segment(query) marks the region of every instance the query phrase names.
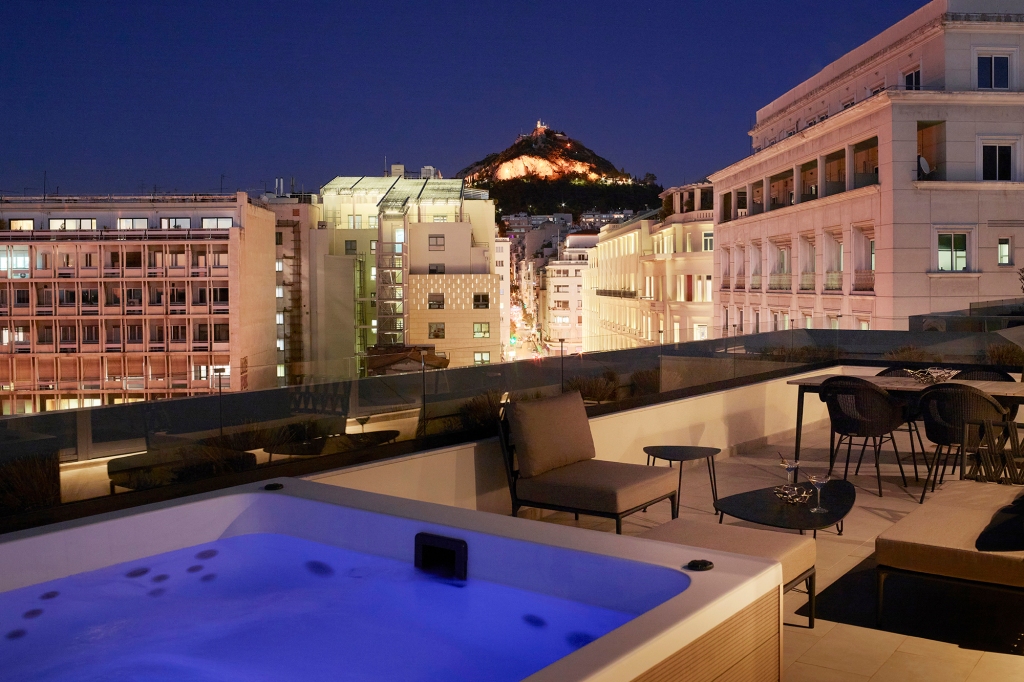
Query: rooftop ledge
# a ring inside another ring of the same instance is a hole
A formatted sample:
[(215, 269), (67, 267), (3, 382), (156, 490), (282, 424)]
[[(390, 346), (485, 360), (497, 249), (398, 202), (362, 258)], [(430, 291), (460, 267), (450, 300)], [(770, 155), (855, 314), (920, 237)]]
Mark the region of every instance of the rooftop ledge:
[(913, 186), (917, 189), (935, 191), (1024, 191), (1024, 182), (977, 181), (914, 181)]

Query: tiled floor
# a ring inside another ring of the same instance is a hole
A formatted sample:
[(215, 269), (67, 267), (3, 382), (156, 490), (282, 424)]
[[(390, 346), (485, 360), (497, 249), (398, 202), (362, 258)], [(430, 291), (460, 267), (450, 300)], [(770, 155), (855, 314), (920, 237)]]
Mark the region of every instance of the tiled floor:
[[(1024, 679), (1024, 657), (965, 649), (955, 645), (818, 619), (815, 629), (787, 626), (784, 635), (785, 681), (855, 682), (880, 681), (976, 682)], [(845, 522), (843, 537), (837, 535), (834, 529), (817, 534), (817, 588), (819, 593), (873, 553), (875, 537), (916, 507), (921, 484), (915, 485), (908, 467), (909, 489), (902, 488), (890, 449), (883, 452), (882, 472), (884, 497), (878, 498), (873, 466), (862, 468), (860, 476), (849, 477), (858, 489), (857, 503)], [(786, 474), (778, 464), (778, 451), (792, 453), (792, 441), (771, 444), (743, 455), (722, 459), (717, 466), (719, 495), (726, 495), (783, 483)], [(716, 524), (706, 468), (702, 465), (684, 470), (680, 515)], [(805, 432), (801, 459), (803, 472), (826, 467), (828, 457), (828, 428), (817, 428)], [(634, 535), (671, 519), (667, 502), (625, 519), (622, 533)], [(544, 521), (614, 532), (614, 521), (583, 516), (577, 523), (571, 514), (557, 513), (543, 517)], [(807, 619), (794, 613), (806, 604), (806, 595), (792, 590), (785, 597), (786, 622), (805, 623)], [(905, 434), (898, 443), (909, 451)], [(726, 523), (743, 523), (727, 518)]]

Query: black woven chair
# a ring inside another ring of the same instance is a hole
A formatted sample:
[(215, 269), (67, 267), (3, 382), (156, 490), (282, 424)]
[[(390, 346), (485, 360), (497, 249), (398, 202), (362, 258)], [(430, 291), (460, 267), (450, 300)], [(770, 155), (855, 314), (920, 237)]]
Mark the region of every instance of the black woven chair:
[(825, 380), (821, 385), (819, 395), (828, 408), (831, 423), (830, 446), (830, 474), (834, 466), (836, 457), (844, 442), (848, 447), (843, 479), (847, 479), (852, 446), (855, 438), (864, 438), (861, 459), (870, 439), (873, 447), (879, 496), (882, 497), (881, 477), (879, 462), (881, 448), (887, 438), (892, 445), (903, 481), (903, 487), (908, 486), (893, 434), (894, 430), (903, 424), (904, 409), (902, 404), (883, 389), (864, 379), (852, 376), (837, 376)]
[[(919, 447), (922, 453), (922, 457), (926, 458), (926, 451), (917, 422), (921, 420), (917, 396), (909, 396), (905, 398), (901, 397), (896, 398), (903, 406), (903, 414), (904, 424), (897, 428), (895, 432), (907, 432), (909, 437), (915, 481), (919, 481), (918, 466), (916, 459), (916, 451)], [(903, 377), (915, 379), (914, 375), (905, 368), (891, 367), (880, 371), (876, 376), (883, 377)], [(915, 446), (915, 436), (917, 442)]]
[[(923, 504), (928, 488), (928, 482), (931, 477), (933, 493), (939, 478), (939, 459), (945, 449), (942, 471), (943, 479), (953, 446), (957, 447), (953, 459), (953, 469), (963, 457), (966, 422), (1000, 422), (1006, 420), (1007, 410), (995, 398), (980, 390), (967, 385), (952, 383), (942, 383), (926, 388), (920, 395), (919, 404), (927, 438), (936, 446), (933, 460), (929, 467), (920, 501)], [(961, 461), (961, 478), (963, 475), (963, 466)], [(979, 432), (978, 439), (984, 435)]]
[[(999, 370), (983, 368), (972, 368), (961, 371), (951, 378), (955, 380), (1011, 382), (1017, 382), (1011, 374)], [(1019, 404), (997, 398), (995, 399), (1008, 410), (1007, 421), (1015, 421), (1018, 412)]]

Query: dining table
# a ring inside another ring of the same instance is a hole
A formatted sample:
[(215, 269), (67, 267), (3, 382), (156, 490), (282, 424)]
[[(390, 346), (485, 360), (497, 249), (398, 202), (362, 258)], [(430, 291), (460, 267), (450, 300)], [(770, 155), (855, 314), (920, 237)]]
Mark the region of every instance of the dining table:
[[(985, 392), (1005, 404), (1024, 404), (1024, 383), (1018, 382), (983, 380), (948, 380), (940, 383), (955, 383), (970, 386)], [(794, 460), (799, 462), (801, 443), (805, 395), (808, 393), (819, 394), (822, 383), (832, 377), (849, 375), (830, 373), (797, 378), (786, 382), (798, 388)], [(910, 395), (917, 394), (936, 383), (926, 383), (912, 377), (894, 376), (871, 376), (855, 375), (884, 389), (890, 393), (898, 395)]]

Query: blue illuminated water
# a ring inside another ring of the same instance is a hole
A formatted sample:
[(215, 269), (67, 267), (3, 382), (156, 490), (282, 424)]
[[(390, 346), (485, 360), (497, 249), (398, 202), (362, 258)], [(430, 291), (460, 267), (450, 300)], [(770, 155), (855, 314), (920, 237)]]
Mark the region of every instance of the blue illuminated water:
[(463, 583), (429, 577), (406, 563), (280, 535), (258, 534), (233, 537), (0, 594), (0, 678), (14, 680), (152, 681), (357, 680), (520, 680), (630, 620), (634, 615), (570, 601), (472, 578)]

